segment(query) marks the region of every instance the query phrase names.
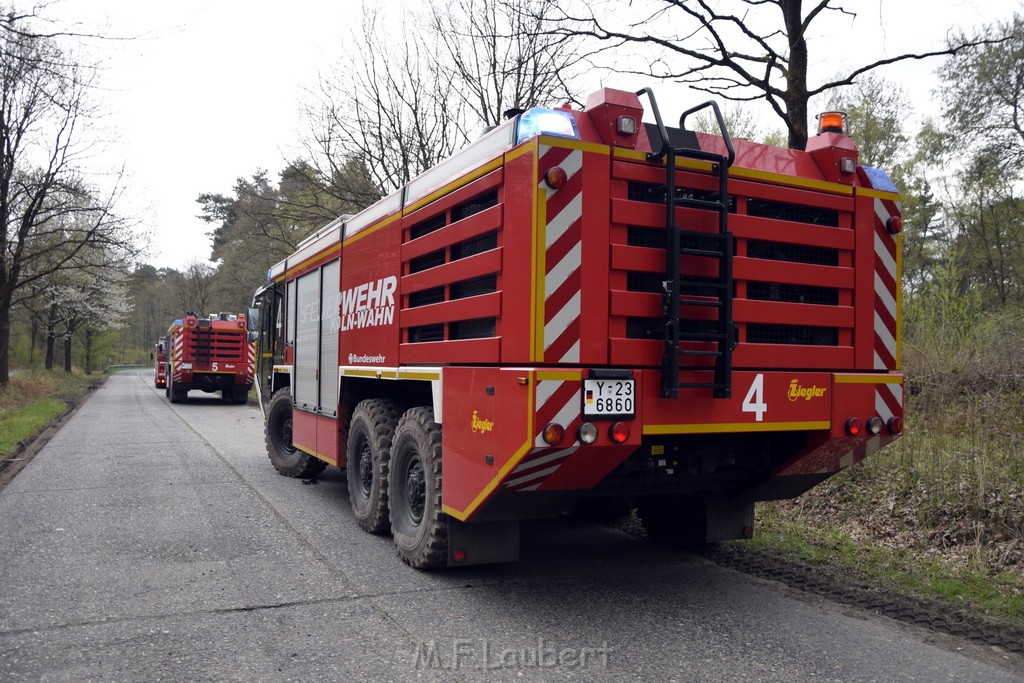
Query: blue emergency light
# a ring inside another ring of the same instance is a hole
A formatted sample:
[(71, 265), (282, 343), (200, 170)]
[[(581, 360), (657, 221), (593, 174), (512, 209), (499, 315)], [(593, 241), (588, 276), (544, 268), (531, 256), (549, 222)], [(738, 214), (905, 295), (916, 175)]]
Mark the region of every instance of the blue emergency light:
[(515, 139), (517, 144), (538, 135), (547, 135), (571, 139), (580, 140), (580, 135), (575, 120), (570, 112), (541, 108), (532, 108), (520, 114)]

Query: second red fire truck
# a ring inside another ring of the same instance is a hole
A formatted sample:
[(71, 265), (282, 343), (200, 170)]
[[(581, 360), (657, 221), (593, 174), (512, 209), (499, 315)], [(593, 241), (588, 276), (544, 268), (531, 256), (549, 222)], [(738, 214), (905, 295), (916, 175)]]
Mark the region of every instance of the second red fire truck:
[(254, 380), (255, 364), (255, 347), (247, 328), (246, 315), (222, 313), (203, 318), (190, 313), (173, 322), (162, 342), (166, 346), (165, 393), (172, 403), (184, 402), (190, 389), (211, 393), (219, 391), (224, 399), (237, 403), (245, 403)]
[[(282, 475), (310, 478), (329, 465), (346, 468), (353, 517), (369, 533), (390, 533), (403, 560), (418, 568), (516, 560), (520, 519), (555, 516), (583, 500), (633, 504), (648, 532), (688, 545), (752, 535), (754, 502), (794, 497), (894, 440), (903, 430), (903, 378), (900, 367), (900, 197), (885, 172), (862, 166), (842, 114), (827, 114), (804, 151), (730, 139), (717, 107), (710, 102), (682, 114), (677, 128), (665, 125), (651, 93), (604, 89), (591, 96), (583, 110), (534, 108), (521, 113), (356, 216), (342, 216), (300, 244), (296, 252), (270, 269), (268, 284), (256, 294), (261, 351), (257, 371), (269, 458)], [(705, 107), (717, 117), (720, 135), (688, 131), (687, 119)]]

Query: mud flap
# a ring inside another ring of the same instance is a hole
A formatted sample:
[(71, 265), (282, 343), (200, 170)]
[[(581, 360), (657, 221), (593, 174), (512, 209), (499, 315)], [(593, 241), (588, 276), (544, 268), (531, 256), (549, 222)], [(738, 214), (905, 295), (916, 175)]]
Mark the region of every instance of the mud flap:
[(748, 538), (746, 530), (752, 530), (754, 522), (754, 502), (741, 502), (709, 498), (705, 500), (706, 510), (706, 542), (712, 542)]
[(463, 522), (450, 518), (448, 522), (448, 566), (456, 566), (519, 561), (519, 520), (484, 522)]

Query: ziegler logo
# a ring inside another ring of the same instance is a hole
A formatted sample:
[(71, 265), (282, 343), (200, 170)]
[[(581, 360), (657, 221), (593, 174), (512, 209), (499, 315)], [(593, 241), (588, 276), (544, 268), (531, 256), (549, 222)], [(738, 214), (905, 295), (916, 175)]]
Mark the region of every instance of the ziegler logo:
[(790, 385), (788, 395), (789, 400), (794, 402), (800, 399), (809, 400), (824, 397), (828, 388), (815, 385), (808, 387), (800, 386), (798, 379), (792, 379)]
[(339, 328), (343, 331), (393, 323), (395, 306), (394, 293), (397, 288), (397, 279), (394, 275), (348, 289), (341, 293), (340, 318)]
[(473, 433), (478, 433), (482, 434), (493, 431), (494, 422), (486, 419), (480, 418), (476, 410), (474, 410), (472, 414), (471, 427)]

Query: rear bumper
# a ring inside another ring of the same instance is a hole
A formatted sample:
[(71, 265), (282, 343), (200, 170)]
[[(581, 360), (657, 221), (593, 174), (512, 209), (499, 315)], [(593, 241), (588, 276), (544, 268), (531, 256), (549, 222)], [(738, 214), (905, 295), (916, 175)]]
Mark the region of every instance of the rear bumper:
[[(743, 495), (752, 500), (793, 496), (897, 439), (903, 416), (903, 376), (894, 374), (850, 373), (734, 372), (732, 399), (713, 399), (708, 389), (683, 389), (678, 399), (661, 399), (658, 370), (633, 370), (637, 398), (635, 416), (594, 420), (598, 436), (592, 444), (581, 443), (577, 434), (583, 419), (583, 381), (589, 370), (580, 369), (556, 371), (536, 368), (445, 368), (443, 374), (444, 509), (453, 517), (467, 522), (492, 505), (506, 516), (530, 517), (529, 496), (570, 500), (594, 488), (631, 458), (654, 458), (674, 452), (686, 459), (688, 449), (699, 443), (701, 463), (713, 461), (716, 448), (728, 457), (745, 458), (744, 447), (759, 443), (758, 432), (774, 445), (741, 465)], [(844, 427), (851, 416), (866, 425), (873, 416), (881, 419), (882, 431), (851, 436)], [(563, 428), (564, 438), (551, 444), (544, 440), (545, 427), (553, 423)], [(630, 436), (620, 444), (611, 439), (611, 425), (625, 422)], [(670, 464), (657, 486), (682, 479)], [(700, 487), (700, 472), (695, 472), (685, 485)], [(737, 480), (729, 480), (736, 492)], [(519, 502), (509, 507), (510, 497)], [(709, 475), (708, 486), (717, 481)]]

